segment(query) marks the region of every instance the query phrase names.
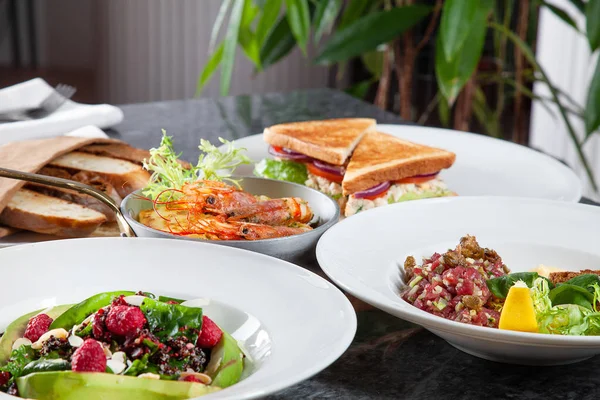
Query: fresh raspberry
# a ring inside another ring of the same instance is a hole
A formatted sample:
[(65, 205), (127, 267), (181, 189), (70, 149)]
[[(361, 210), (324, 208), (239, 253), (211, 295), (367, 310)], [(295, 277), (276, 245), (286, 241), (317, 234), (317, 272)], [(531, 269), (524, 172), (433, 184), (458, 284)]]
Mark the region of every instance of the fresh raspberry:
[(192, 375), (188, 375), (182, 379), (184, 380), (182, 381), (191, 382), (202, 383), (199, 379)]
[(146, 323), (146, 319), (142, 311), (138, 307), (118, 305), (111, 307), (106, 317), (105, 323), (108, 330), (115, 334), (123, 336), (135, 335), (141, 330)]
[(48, 331), (49, 327), (54, 320), (46, 314), (39, 314), (29, 319), (24, 335), (24, 337), (28, 339), (33, 342), (36, 342), (42, 335)]
[(82, 345), (74, 352), (71, 363), (73, 371), (80, 372), (105, 372), (106, 368), (106, 356), (100, 343), (93, 339), (86, 339)]
[(8, 372), (0, 371), (0, 387), (4, 386), (7, 384), (11, 377), (11, 374)]
[(200, 333), (199, 337), (197, 341), (197, 346), (201, 348), (211, 348), (215, 346), (220, 340), (222, 336), (222, 332), (220, 328), (211, 320), (207, 317), (203, 315), (202, 329)]

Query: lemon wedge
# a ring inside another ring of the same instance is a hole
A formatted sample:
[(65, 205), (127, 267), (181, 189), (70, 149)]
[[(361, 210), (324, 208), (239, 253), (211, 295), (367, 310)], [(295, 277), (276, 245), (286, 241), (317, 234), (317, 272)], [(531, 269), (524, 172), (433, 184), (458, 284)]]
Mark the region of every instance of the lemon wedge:
[(538, 327), (534, 308), (529, 289), (524, 282), (518, 281), (510, 288), (501, 313), (499, 324), (499, 329), (538, 333)]

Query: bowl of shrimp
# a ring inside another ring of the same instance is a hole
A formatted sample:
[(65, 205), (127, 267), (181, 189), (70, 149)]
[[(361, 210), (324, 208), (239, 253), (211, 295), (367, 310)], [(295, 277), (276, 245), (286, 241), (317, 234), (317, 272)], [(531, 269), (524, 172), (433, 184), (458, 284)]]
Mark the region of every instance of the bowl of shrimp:
[(121, 204), (121, 211), (137, 236), (144, 237), (166, 238), (208, 242), (245, 249), (300, 264), (314, 260), (316, 244), (323, 233), (339, 220), (340, 210), (336, 201), (323, 193), (299, 184), (256, 177), (244, 177), (239, 180), (239, 186), (215, 181), (199, 181), (188, 183), (171, 196), (167, 196), (159, 201), (145, 198), (140, 191), (128, 195)]

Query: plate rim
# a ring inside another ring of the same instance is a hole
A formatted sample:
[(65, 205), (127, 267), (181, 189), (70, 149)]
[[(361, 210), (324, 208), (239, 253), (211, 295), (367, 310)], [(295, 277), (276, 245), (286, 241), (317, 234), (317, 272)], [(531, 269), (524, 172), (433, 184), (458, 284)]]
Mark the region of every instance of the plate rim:
[[(600, 348), (600, 336), (581, 336), (553, 335), (493, 329), (465, 324), (435, 316), (411, 306), (398, 296), (398, 303), (393, 303), (383, 294), (368, 286), (360, 280), (341, 270), (344, 279), (340, 279), (335, 271), (339, 269), (336, 265), (333, 269), (328, 263), (332, 247), (325, 247), (338, 231), (345, 228), (345, 226), (352, 223), (353, 217), (341, 221), (326, 232), (317, 243), (316, 254), (320, 267), (331, 280), (345, 291), (365, 302), (393, 316), (412, 322), (426, 329), (430, 329), (464, 337), (469, 337), (489, 341), (532, 346), (582, 348)], [(440, 198), (420, 200), (421, 205), (425, 202), (434, 206), (438, 203), (468, 203), (485, 201), (493, 203), (498, 202), (526, 203), (551, 205), (574, 210), (581, 209), (600, 214), (600, 207), (593, 205), (535, 198), (524, 198), (505, 196), (462, 196), (464, 197)], [(395, 204), (364, 211), (362, 219), (378, 213), (393, 212), (392, 210), (407, 206), (409, 202)], [(350, 277), (350, 282), (346, 281), (346, 277)], [(413, 203), (412, 207), (419, 206)]]
[[(184, 241), (160, 238), (150, 238), (138, 237), (134, 238), (112, 237), (96, 237), (92, 238), (77, 238), (40, 242), (0, 248), (0, 261), (6, 253), (27, 252), (27, 248), (36, 248), (37, 252), (41, 251), (40, 247), (66, 247), (71, 248), (79, 243), (93, 242), (107, 242), (106, 247), (111, 242), (125, 243), (125, 241), (134, 241), (147, 244), (141, 245), (152, 248), (152, 243), (163, 243), (168, 246), (172, 245), (186, 247), (206, 247), (208, 252), (212, 250), (224, 253), (238, 253), (246, 257), (255, 257), (259, 261), (280, 264), (279, 267), (287, 269), (291, 273), (298, 272), (327, 285), (326, 290), (330, 291), (332, 299), (337, 298), (339, 305), (347, 316), (346, 320), (349, 325), (342, 330), (343, 334), (338, 338), (336, 347), (331, 348), (327, 356), (317, 359), (301, 373), (290, 374), (287, 378), (277, 380), (272, 383), (265, 382), (259, 387), (254, 388), (250, 393), (241, 395), (237, 393), (228, 394), (225, 390), (203, 396), (197, 399), (224, 399), (238, 400), (258, 398), (284, 390), (309, 379), (327, 368), (342, 356), (353, 342), (357, 329), (357, 319), (356, 312), (349, 299), (335, 284), (307, 269), (287, 261), (251, 251), (238, 248), (209, 243)], [(0, 398), (12, 398), (4, 393), (0, 393)], [(226, 304), (226, 300), (219, 300)], [(187, 266), (182, 268), (194, 268)], [(271, 340), (276, 341), (275, 336)]]

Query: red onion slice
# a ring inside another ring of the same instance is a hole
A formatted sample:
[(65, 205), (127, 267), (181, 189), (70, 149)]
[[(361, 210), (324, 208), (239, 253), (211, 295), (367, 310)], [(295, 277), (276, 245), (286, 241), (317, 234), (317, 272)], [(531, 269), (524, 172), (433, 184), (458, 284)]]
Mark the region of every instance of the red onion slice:
[(307, 156), (299, 153), (292, 152), (291, 150), (287, 151), (284, 150), (287, 150), (283, 148), (281, 152), (276, 150), (273, 146), (269, 146), (268, 150), (269, 154), (279, 158), (296, 161), (305, 161), (310, 159), (311, 158)]
[(390, 188), (390, 182), (384, 182), (382, 183), (377, 185), (373, 187), (366, 190), (354, 193), (354, 197), (359, 199), (362, 198), (375, 196), (380, 194), (386, 191)]
[(433, 177), (439, 174), (440, 171), (439, 171), (429, 174), (417, 175), (414, 177)]
[(344, 176), (345, 172), (345, 168), (342, 166), (338, 166), (330, 164), (317, 160), (313, 160), (313, 165), (319, 169), (325, 172), (326, 172), (340, 176)]

